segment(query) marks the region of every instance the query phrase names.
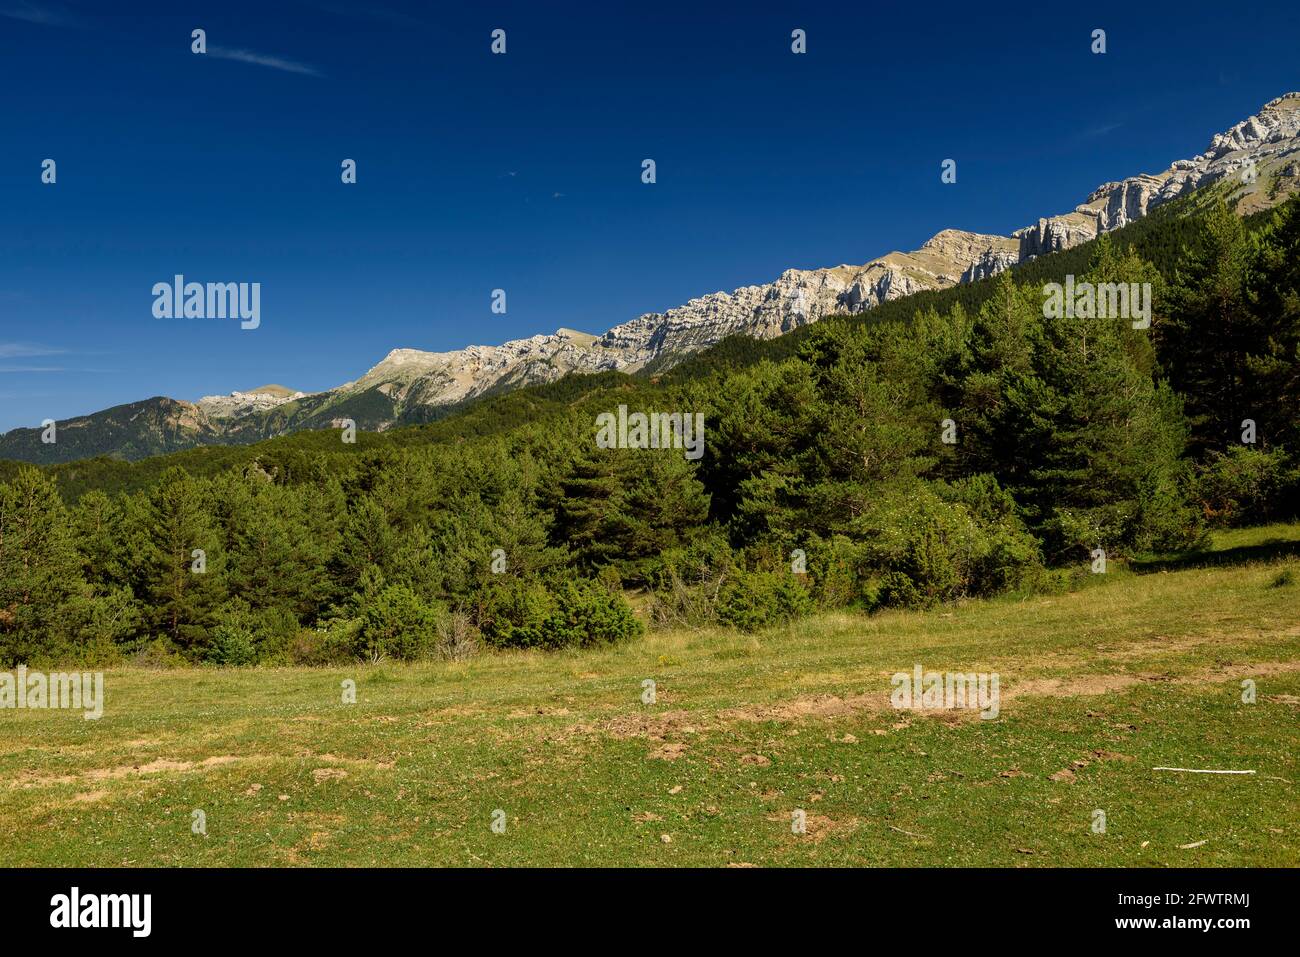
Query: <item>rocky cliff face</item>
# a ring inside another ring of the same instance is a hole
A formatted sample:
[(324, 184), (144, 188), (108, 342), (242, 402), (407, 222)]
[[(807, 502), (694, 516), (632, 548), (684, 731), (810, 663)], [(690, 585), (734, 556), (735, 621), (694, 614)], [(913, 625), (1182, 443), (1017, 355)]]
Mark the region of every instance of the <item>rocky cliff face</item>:
[(633, 372), (662, 357), (682, 358), (738, 333), (768, 339), (831, 315), (860, 313), (883, 302), (924, 290), (956, 284), (979, 265), (1015, 255), (1016, 243), (1008, 238), (945, 229), (911, 254), (894, 252), (861, 266), (844, 265), (816, 270), (787, 270), (773, 283), (706, 295), (663, 313), (650, 313), (611, 329), (596, 341), (596, 346), (623, 358), (619, 367)]
[(1270, 206), (1300, 188), (1300, 93), (1290, 93), (1266, 104), (1259, 113), (1214, 136), (1205, 152), (1188, 160), (1178, 160), (1161, 174), (1144, 174), (1102, 185), (1071, 213), (1045, 218), (1012, 234), (1020, 241), (1019, 253), (1021, 260), (1071, 247), (1141, 218), (1157, 206), (1207, 184), (1226, 179), (1232, 184), (1239, 211), (1246, 213)]
[[(950, 229), (937, 234), (916, 251), (891, 253), (860, 266), (845, 265), (809, 270), (789, 269), (773, 282), (705, 295), (662, 313), (647, 313), (593, 338), (566, 330), (494, 347), (475, 347), (451, 353), (420, 353), (398, 349), (360, 380), (360, 384), (392, 378), (395, 390), (424, 402), (455, 402), (491, 391), (505, 380), (514, 385), (553, 380), (570, 371), (638, 370), (652, 363), (661, 368), (737, 333), (767, 339), (831, 315), (860, 313), (884, 302), (918, 292), (986, 278), (1027, 259), (1075, 246), (1146, 216), (1152, 208), (1208, 183), (1230, 178), (1243, 213), (1280, 201), (1300, 186), (1300, 93), (1290, 93), (1269, 103), (1256, 115), (1213, 137), (1205, 153), (1177, 162), (1161, 173), (1136, 175), (1119, 182), (1103, 184), (1071, 212), (1043, 218), (1005, 238)], [(407, 372), (422, 369), (408, 385)]]
[(223, 419), (236, 418), (253, 413), (268, 411), (289, 402), (304, 398), (308, 395), (300, 391), (295, 392), (280, 386), (271, 385), (258, 388), (247, 392), (235, 391), (227, 395), (217, 396), (207, 396), (198, 400), (195, 405), (204, 411), (210, 419)]
[(1206, 184), (1228, 179), (1239, 211), (1245, 214), (1281, 201), (1300, 187), (1300, 93), (1290, 93), (1267, 104), (1259, 113), (1214, 136), (1205, 152), (1156, 174), (1143, 174), (1101, 186), (1070, 212), (1041, 219), (1007, 237), (947, 229), (913, 252), (893, 252), (860, 266), (842, 265), (812, 270), (790, 269), (773, 282), (701, 296), (663, 313), (647, 313), (596, 336), (567, 329), (510, 342), (439, 353), (396, 348), (358, 380), (310, 396), (276, 386), (203, 398), (195, 404), (157, 399), (58, 424), (86, 437), (96, 424), (105, 426), (94, 441), (59, 446), (55, 460), (52, 446), (36, 444), (37, 430), (16, 430), (0, 438), (0, 456), (60, 461), (73, 452), (109, 452), (131, 458), (189, 444), (249, 441), (303, 428), (330, 427), (350, 418), (362, 429), (385, 429), (399, 422), (420, 421), (434, 410), (500, 390), (553, 381), (569, 373), (667, 367), (732, 335), (772, 338), (831, 315), (860, 313), (885, 302), (918, 292), (986, 278), (1030, 258), (1072, 247), (1146, 216), (1155, 207)]

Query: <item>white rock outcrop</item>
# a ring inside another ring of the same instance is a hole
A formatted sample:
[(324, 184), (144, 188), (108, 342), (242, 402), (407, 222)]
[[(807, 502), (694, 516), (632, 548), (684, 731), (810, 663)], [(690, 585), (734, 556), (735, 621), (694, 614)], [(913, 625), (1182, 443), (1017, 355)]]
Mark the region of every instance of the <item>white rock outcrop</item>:
[(266, 411), (307, 396), (306, 392), (285, 390), (281, 387), (268, 387), (263, 390), (256, 390), (247, 392), (235, 391), (227, 395), (215, 396), (205, 396), (194, 403), (212, 419), (238, 418), (252, 413)]

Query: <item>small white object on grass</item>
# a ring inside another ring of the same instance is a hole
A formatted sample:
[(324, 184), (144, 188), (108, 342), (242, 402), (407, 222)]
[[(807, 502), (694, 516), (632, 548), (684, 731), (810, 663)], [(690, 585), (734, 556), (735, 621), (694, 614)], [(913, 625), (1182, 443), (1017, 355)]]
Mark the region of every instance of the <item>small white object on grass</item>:
[(1256, 774), (1255, 770), (1227, 770), (1205, 769), (1196, 769), (1165, 767), (1156, 767), (1151, 770), (1158, 771), (1168, 771), (1194, 773), (1227, 774)]

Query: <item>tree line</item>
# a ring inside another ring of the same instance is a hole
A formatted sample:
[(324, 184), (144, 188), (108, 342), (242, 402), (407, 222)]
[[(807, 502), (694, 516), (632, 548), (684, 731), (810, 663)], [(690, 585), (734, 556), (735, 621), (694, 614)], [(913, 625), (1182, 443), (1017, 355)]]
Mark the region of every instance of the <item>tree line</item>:
[[(141, 463), (88, 462), (49, 470), (10, 466), (0, 487), (0, 661), (303, 663), (468, 654), (478, 647), (572, 647), (627, 640), (651, 623), (757, 628), (819, 608), (909, 606), (1056, 586), (1099, 549), (1114, 560), (1144, 552), (1196, 548), (1212, 526), (1292, 517), (1300, 488), (1300, 202), (1245, 223), (1221, 199), (1202, 212), (1140, 224), (1156, 263), (1118, 235), (1033, 264), (945, 298), (927, 297), (861, 319), (825, 321), (743, 361), (735, 343), (663, 377), (583, 376), (491, 400), (434, 423), (340, 447), (337, 433), (300, 434), (247, 449), (202, 449)], [(1156, 312), (1149, 330), (1115, 318), (1044, 318), (1042, 282), (1081, 267), (1080, 281), (1152, 284)], [(674, 449), (601, 449), (594, 441), (596, 416), (618, 407), (704, 413), (704, 457), (690, 462)], [(80, 475), (75, 495), (59, 492), (70, 475)]]

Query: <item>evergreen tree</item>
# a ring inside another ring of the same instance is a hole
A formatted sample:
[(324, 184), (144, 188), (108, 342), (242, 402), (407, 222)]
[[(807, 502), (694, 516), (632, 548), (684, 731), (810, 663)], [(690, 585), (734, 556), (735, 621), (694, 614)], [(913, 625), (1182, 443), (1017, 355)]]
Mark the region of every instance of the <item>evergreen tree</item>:
[(1300, 333), (1300, 197), (1293, 197), (1277, 211), (1258, 241), (1255, 268), (1252, 274), (1252, 296), (1261, 325), (1260, 337), (1247, 361), (1248, 392), (1256, 397), (1253, 412), (1258, 424), (1259, 442), (1263, 447), (1283, 443), (1292, 454), (1300, 454)]
[(144, 592), (149, 604), (153, 627), (194, 660), (203, 658), (219, 605), (225, 598), (223, 575), (224, 562), (218, 532), (212, 519), (212, 504), (203, 484), (178, 467), (169, 468), (149, 497), (145, 521), (146, 538), (142, 563)]
[(1220, 197), (1204, 218), (1204, 227), (1198, 242), (1189, 250), (1177, 271), (1161, 352), (1173, 387), (1185, 397), (1193, 450), (1198, 454), (1241, 442), (1243, 419), (1258, 419), (1262, 411), (1259, 384), (1249, 373), (1251, 357), (1267, 348), (1267, 335), (1256, 314), (1249, 278), (1251, 251), (1245, 228)]
[(74, 540), (70, 517), (54, 484), (35, 468), (23, 467), (10, 483), (0, 485), (0, 661), (7, 665), (71, 653), (76, 632), (75, 608), (89, 597), (89, 588), (82, 576), (81, 559)]

